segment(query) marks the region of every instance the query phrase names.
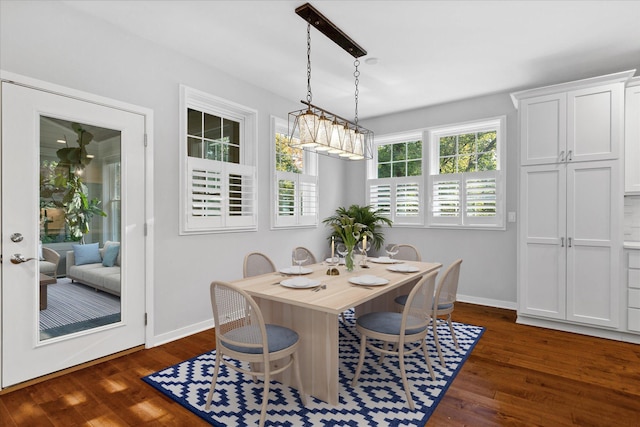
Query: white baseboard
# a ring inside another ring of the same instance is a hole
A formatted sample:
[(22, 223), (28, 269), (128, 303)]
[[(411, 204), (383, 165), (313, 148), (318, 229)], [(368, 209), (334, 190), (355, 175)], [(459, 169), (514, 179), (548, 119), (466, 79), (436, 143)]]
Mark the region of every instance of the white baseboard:
[(475, 304), (493, 307), (513, 310), (517, 310), (517, 304), (516, 302), (497, 300), (484, 298), (457, 294), (457, 301)]
[(561, 322), (554, 320), (549, 320), (519, 315), (517, 316), (516, 323), (524, 325), (539, 327), (584, 335), (632, 343), (636, 344), (640, 344), (640, 334), (629, 333), (622, 331), (609, 330), (596, 327), (586, 326), (569, 323)]
[[(172, 331), (162, 334), (154, 336), (152, 342), (147, 344), (147, 348), (158, 346), (164, 344), (210, 329), (214, 327), (214, 323), (212, 319), (210, 320), (190, 325), (189, 326)], [(212, 346), (215, 344), (212, 340)]]

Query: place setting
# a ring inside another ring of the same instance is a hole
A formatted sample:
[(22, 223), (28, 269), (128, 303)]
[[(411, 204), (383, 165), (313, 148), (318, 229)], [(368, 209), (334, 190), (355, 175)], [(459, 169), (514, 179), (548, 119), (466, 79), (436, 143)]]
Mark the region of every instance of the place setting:
[(369, 258), (370, 262), (381, 264), (399, 264), (404, 262), (401, 260), (393, 259), (393, 256), (398, 254), (399, 250), (398, 246), (393, 244), (389, 244), (385, 247), (385, 251), (388, 256), (384, 256), (375, 258)]
[(325, 290), (327, 285), (322, 285), (320, 280), (303, 277), (299, 276), (288, 279), (283, 280), (279, 282), (280, 285), (288, 288), (297, 289), (307, 289), (316, 288), (313, 290), (318, 291), (324, 287)]

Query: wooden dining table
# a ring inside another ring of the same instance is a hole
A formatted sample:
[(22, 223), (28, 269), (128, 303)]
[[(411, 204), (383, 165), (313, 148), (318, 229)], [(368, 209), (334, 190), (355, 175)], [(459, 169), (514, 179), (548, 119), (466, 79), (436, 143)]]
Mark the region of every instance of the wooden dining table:
[[(441, 263), (402, 261), (402, 265), (416, 266), (418, 271), (409, 273), (391, 271), (386, 268), (396, 264), (376, 263), (369, 261), (366, 269), (358, 267), (352, 272), (347, 272), (343, 265), (338, 267), (339, 275), (327, 275), (328, 266), (324, 263), (303, 266), (312, 271), (304, 277), (321, 281), (322, 288), (309, 288), (295, 289), (283, 286), (279, 283), (288, 278), (280, 272), (265, 274), (233, 281), (237, 285), (247, 291), (258, 303), (266, 322), (288, 327), (296, 331), (300, 337), (298, 355), (304, 392), (330, 404), (337, 405), (339, 401), (339, 330), (340, 314), (351, 308), (355, 308), (356, 315), (373, 311), (398, 311), (393, 300), (396, 296), (409, 293), (411, 287), (421, 276), (442, 267)], [(364, 286), (350, 283), (348, 279), (363, 275), (372, 275), (389, 280), (388, 284), (380, 286)], [(285, 384), (298, 387), (289, 369), (274, 378)]]

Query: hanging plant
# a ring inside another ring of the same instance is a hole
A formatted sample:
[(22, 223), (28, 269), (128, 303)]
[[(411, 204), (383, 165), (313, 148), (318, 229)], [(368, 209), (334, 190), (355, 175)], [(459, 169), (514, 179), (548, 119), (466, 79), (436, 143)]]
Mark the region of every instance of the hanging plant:
[(71, 237), (75, 240), (80, 240), (84, 244), (84, 235), (90, 231), (90, 223), (95, 214), (106, 218), (107, 214), (100, 208), (101, 201), (96, 198), (89, 200), (87, 196), (88, 189), (79, 176), (73, 174), (68, 181), (68, 190), (63, 200), (65, 208), (65, 221), (68, 226)]

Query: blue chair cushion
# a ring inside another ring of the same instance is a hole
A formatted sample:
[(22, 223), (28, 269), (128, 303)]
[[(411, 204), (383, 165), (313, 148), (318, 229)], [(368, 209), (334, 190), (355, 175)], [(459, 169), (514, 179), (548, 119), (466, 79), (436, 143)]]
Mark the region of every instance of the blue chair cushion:
[[(356, 323), (362, 327), (376, 332), (393, 335), (399, 335), (402, 321), (402, 313), (390, 312), (373, 312), (358, 317)], [(404, 332), (407, 334), (415, 334), (424, 331), (427, 327), (420, 327), (418, 328), (408, 329)]]
[[(393, 300), (398, 304), (401, 305), (405, 305), (408, 298), (408, 295), (402, 295), (397, 297)], [(437, 309), (440, 310), (444, 310), (449, 309), (453, 307), (453, 303), (443, 303), (437, 305)]]
[(398, 304), (405, 306), (403, 305), (405, 305), (408, 298), (408, 295), (401, 295), (397, 297), (396, 297), (394, 301)]
[[(291, 346), (297, 342), (299, 338), (297, 333), (291, 329), (279, 325), (265, 324), (269, 349), (269, 353), (276, 352)], [(247, 329), (253, 329), (257, 326), (245, 326), (226, 333), (226, 338), (241, 342), (243, 336), (245, 336)], [(244, 353), (253, 354), (262, 354), (262, 348), (254, 347), (246, 347), (227, 344), (226, 342), (225, 346), (232, 350)]]

